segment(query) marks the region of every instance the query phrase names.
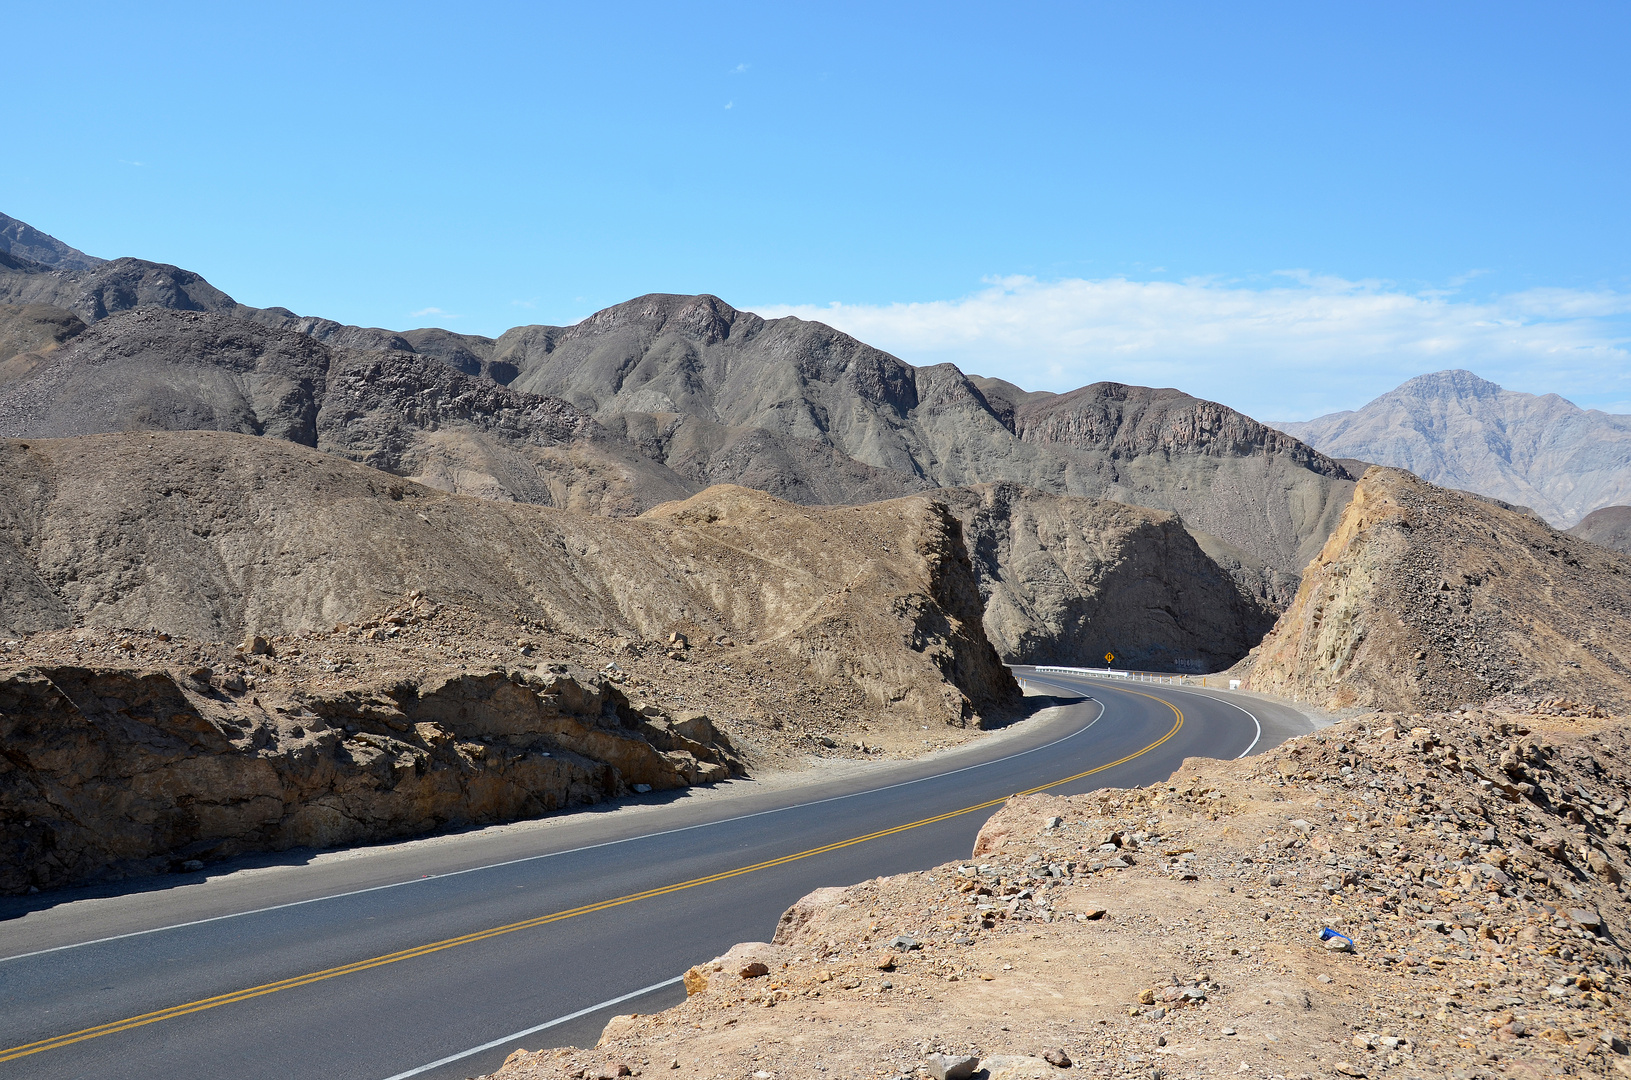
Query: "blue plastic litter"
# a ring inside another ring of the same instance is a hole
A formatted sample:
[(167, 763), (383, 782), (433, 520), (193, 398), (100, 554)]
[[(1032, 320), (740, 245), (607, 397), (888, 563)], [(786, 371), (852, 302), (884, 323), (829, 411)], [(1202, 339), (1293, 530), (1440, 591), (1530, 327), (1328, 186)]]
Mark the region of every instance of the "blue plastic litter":
[(1351, 948), (1355, 944), (1353, 939), (1326, 926), (1321, 932), (1319, 940), (1326, 941), (1337, 938), (1347, 941)]

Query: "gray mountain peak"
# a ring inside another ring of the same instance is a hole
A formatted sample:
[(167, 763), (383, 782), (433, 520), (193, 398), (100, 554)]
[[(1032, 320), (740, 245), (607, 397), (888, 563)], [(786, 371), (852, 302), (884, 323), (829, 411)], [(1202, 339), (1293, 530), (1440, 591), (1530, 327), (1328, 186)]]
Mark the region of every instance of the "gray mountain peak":
[(1566, 528), (1600, 507), (1631, 503), (1631, 417), (1583, 409), (1557, 394), (1537, 395), (1508, 390), (1466, 370), (1447, 370), (1414, 377), (1356, 411), (1334, 413), (1309, 421), (1274, 425), (1327, 454), (1406, 469), (1429, 481), (1530, 507), (1550, 521)]
[(103, 264), (106, 260), (88, 255), (19, 220), (0, 212), (0, 252), (52, 269), (87, 270)]

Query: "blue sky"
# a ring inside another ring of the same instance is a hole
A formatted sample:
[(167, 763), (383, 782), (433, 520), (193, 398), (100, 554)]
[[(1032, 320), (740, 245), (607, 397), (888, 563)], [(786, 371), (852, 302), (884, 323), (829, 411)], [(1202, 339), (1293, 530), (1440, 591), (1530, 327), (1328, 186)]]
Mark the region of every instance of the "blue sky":
[(712, 292), (745, 309), (822, 317), (918, 364), (945, 360), (1036, 388), (1062, 389), (1101, 378), (1179, 386), (1274, 420), (1354, 406), (1418, 372), (1465, 366), (1516, 389), (1561, 392), (1584, 404), (1631, 412), (1631, 99), (1631, 6), (1583, 3), (900, 5), (13, 5), (6, 10), (11, 70), (0, 209), (99, 256), (136, 255), (195, 269), (242, 301), (395, 329), (428, 324), (491, 335), (520, 322), (564, 323), (645, 291)]

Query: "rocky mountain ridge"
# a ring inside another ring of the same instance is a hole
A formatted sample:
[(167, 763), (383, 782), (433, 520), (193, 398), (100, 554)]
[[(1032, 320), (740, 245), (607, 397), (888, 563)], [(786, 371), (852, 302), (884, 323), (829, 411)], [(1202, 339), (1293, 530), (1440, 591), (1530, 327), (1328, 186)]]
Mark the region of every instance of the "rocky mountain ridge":
[(1335, 413), (1306, 422), (1280, 423), (1275, 426), (1334, 456), (1349, 457), (1407, 470), (1436, 485), (1467, 490), (1530, 507), (1559, 527), (1570, 527), (1598, 508), (1631, 502), (1631, 417), (1583, 409), (1554, 393), (1540, 396), (1506, 390), (1465, 370), (1449, 370), (1416, 377), (1355, 411)]
[[(442, 366), (532, 399), (563, 399), (599, 423), (586, 476), (575, 480), (560, 469), (540, 482), (532, 455), (465, 439), (437, 440), (401, 430), (419, 424), (410, 409), (395, 438), (420, 446), (404, 465), (381, 453), (359, 459), (461, 491), (560, 505), (561, 488), (595, 492), (605, 511), (626, 514), (714, 483), (740, 483), (803, 503), (857, 503), (933, 488), (991, 482), (1017, 482), (1044, 492), (1121, 501), (1179, 513), (1187, 526), (1246, 556), (1234, 569), (1257, 574), (1250, 591), (1286, 600), (1303, 564), (1333, 525), (1352, 483), (1342, 466), (1225, 407), (1175, 392), (1099, 383), (1067, 395), (1031, 394), (1000, 381), (967, 376), (950, 364), (918, 369), (824, 325), (793, 319), (763, 320), (710, 296), (646, 296), (606, 309), (572, 327), (520, 326), (495, 339), (431, 329), (396, 333), (241, 305), (190, 270), (125, 257), (81, 269), (30, 264), (0, 271), (0, 303), (49, 305), (92, 325), (145, 307), (184, 311), (306, 335), (331, 349), (386, 353), (389, 365)], [(148, 366), (137, 381), (160, 382), (189, 397), (183, 383), (201, 376), (184, 354), (185, 371), (160, 372), (163, 347), (149, 334)], [(59, 410), (107, 413), (106, 404), (70, 383), (58, 388)], [(193, 423), (190, 409), (160, 409), (136, 420), (144, 427)], [(0, 412), (20, 380), (0, 379)], [(253, 332), (220, 324), (218, 333), (242, 338)], [(46, 431), (13, 422), (8, 430), (25, 435)], [(132, 393), (115, 381), (113, 397)]]
[(12, 269), (30, 264), (40, 268), (71, 270), (89, 270), (101, 265), (105, 260), (85, 254), (15, 218), (0, 212), (0, 255), (9, 256), (8, 265)]

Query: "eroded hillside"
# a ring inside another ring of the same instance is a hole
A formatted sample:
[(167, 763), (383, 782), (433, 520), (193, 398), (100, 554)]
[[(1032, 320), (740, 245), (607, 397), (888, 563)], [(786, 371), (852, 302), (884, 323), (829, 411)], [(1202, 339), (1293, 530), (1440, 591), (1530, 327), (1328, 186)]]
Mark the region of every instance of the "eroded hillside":
[(1507, 693), (1532, 698), (1567, 696), (1621, 712), (1631, 708), (1631, 560), (1476, 496), (1436, 487), (1406, 472), (1376, 467), (1367, 471), (1337, 529), (1305, 573), (1295, 600), (1244, 667), (1250, 688), (1336, 708), (1355, 706), (1415, 710), (1484, 702)]

